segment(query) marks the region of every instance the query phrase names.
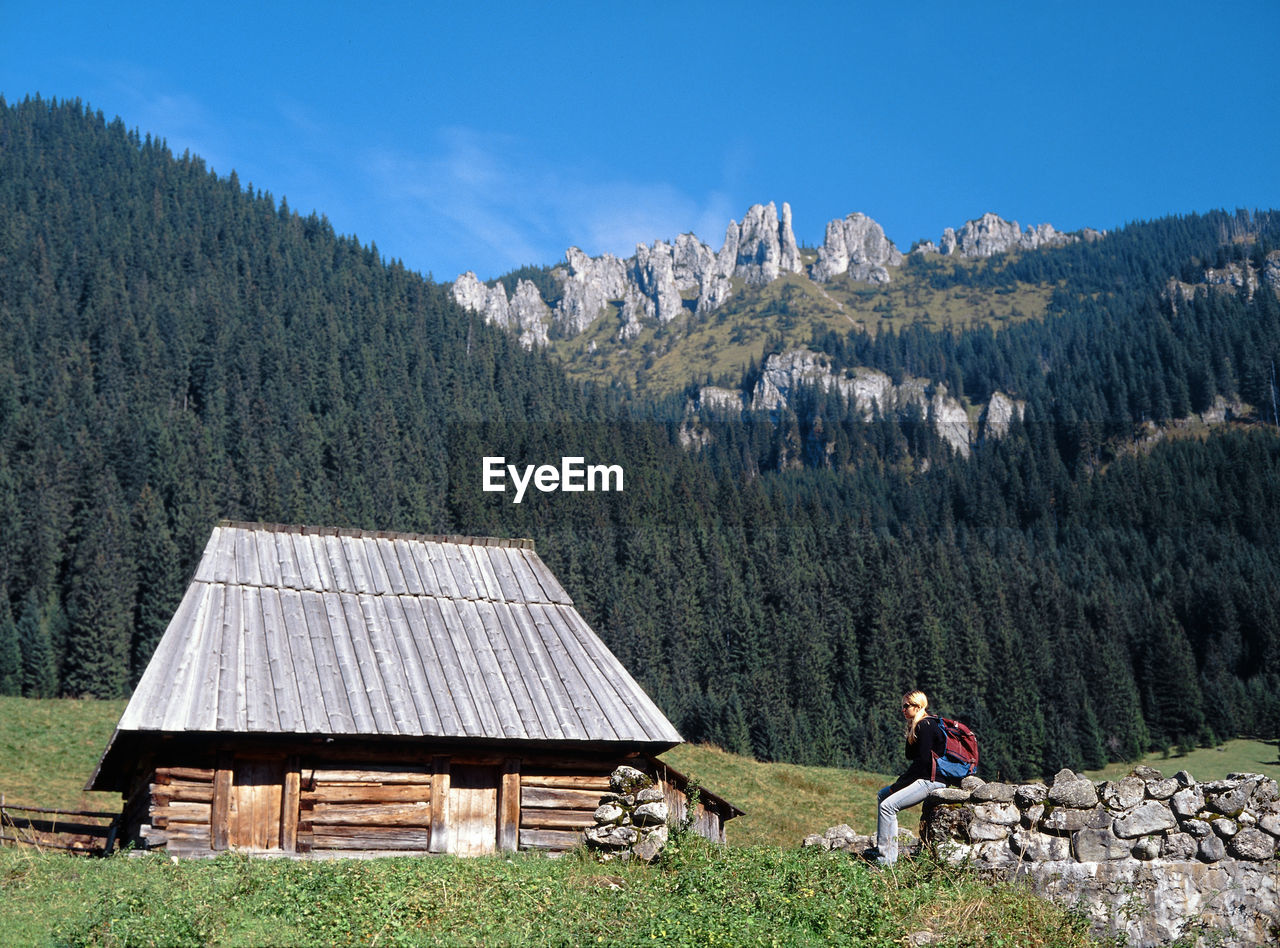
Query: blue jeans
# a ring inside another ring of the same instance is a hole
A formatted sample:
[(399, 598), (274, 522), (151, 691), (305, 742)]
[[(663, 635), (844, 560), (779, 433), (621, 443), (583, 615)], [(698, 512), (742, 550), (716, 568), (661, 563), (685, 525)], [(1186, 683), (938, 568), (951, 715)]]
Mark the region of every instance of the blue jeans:
[(878, 795), (879, 802), (877, 836), (877, 847), (879, 851), (881, 865), (891, 865), (896, 861), (898, 853), (898, 824), (897, 815), (900, 810), (923, 802), (933, 790), (943, 788), (944, 783), (921, 778), (893, 793), (888, 793), (889, 787), (882, 788)]

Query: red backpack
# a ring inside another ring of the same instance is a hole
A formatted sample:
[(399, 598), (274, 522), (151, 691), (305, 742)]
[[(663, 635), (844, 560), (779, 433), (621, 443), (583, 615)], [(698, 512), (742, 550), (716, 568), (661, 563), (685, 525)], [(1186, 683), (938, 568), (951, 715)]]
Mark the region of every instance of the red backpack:
[(965, 777), (976, 774), (979, 757), (977, 737), (969, 727), (960, 721), (936, 716), (937, 721), (943, 733), (945, 740), (944, 752), (940, 755), (934, 754), (934, 778), (946, 782), (953, 781), (957, 782)]

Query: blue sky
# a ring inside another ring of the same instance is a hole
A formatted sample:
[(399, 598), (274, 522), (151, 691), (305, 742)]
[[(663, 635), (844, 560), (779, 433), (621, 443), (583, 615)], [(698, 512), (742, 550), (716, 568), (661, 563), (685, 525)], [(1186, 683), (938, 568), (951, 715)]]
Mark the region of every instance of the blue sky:
[(254, 4), (0, 2), (0, 93), (10, 102), (31, 94), (80, 100), (205, 161), (302, 211), (324, 213), (336, 228), (442, 281), (470, 268), (486, 279), (526, 263), (555, 263), (569, 245), (628, 257), (637, 244), (692, 231), (718, 250), (727, 224), (754, 203), (788, 201), (800, 241), (819, 244), (827, 221), (858, 210), (877, 219), (901, 248), (989, 211), (1028, 224), (1109, 228), (1137, 219), (1223, 207), (1280, 208), (1280, 100), (1274, 63), (1280, 20), (1278, 0), (1125, 2), (817, 3), (536, 3), (261, 2)]

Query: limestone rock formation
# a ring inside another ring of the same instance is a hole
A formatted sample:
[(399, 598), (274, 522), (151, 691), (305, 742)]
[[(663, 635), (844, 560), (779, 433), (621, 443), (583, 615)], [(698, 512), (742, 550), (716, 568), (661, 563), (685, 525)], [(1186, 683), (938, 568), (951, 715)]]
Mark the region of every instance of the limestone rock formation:
[(740, 278), (749, 285), (758, 286), (771, 282), (784, 272), (798, 273), (802, 271), (798, 248), (792, 230), (790, 205), (784, 202), (780, 219), (774, 202), (767, 205), (752, 205), (740, 224), (731, 221), (727, 228), (725, 242), (718, 256), (720, 271)]
[(918, 406), (925, 415), (932, 415), (937, 433), (963, 456), (968, 457), (973, 431), (964, 407), (948, 394), (945, 385), (933, 385), (933, 395), (929, 395), (930, 384), (923, 380), (908, 377), (896, 386), (887, 374), (878, 370), (859, 367), (838, 372), (834, 371), (827, 356), (807, 349), (794, 349), (769, 356), (766, 360), (750, 402), (752, 411), (775, 412), (787, 406), (794, 391), (801, 387), (819, 387), (826, 391), (836, 390), (859, 410), (865, 420), (871, 420), (877, 410), (886, 414), (904, 410), (911, 405)]
[[(486, 286), (470, 270), (456, 278), (452, 291), (455, 300), (490, 323), (514, 331), (526, 348), (546, 344), (551, 333), (567, 339), (579, 335), (607, 313), (617, 320), (614, 335), (624, 344), (648, 328), (666, 326), (689, 312), (700, 316), (720, 308), (732, 297), (734, 285), (762, 286), (789, 274), (806, 273), (793, 230), (790, 204), (752, 204), (740, 222), (730, 220), (719, 252), (690, 233), (637, 246), (634, 256), (622, 259), (607, 253), (592, 258), (575, 246), (567, 249), (564, 263), (551, 271), (559, 290), (553, 299), (541, 299), (532, 283), (521, 282), (510, 297), (502, 285)], [(808, 276), (819, 284), (843, 274), (858, 282), (888, 283), (891, 268), (902, 265), (904, 257), (877, 222), (858, 212), (828, 223), (823, 243)], [(939, 246), (925, 241), (912, 252), (938, 252), (983, 257), (1009, 249), (1027, 249), (1079, 239), (1096, 239), (1097, 232), (1063, 235), (1047, 223), (1023, 229), (1018, 224), (989, 213), (957, 230), (947, 228)], [(1280, 251), (1271, 255), (1263, 272), (1210, 271), (1205, 280), (1217, 286), (1242, 281), (1251, 288), (1262, 282), (1280, 291)], [(962, 439), (959, 416), (952, 404), (940, 404), (955, 431), (947, 437), (958, 447), (971, 438), (966, 419)], [(1006, 405), (999, 404), (987, 427), (993, 434), (1007, 428)]]
[(524, 280), (518, 281), (515, 293), (509, 300), (504, 286), (500, 283), (488, 288), (473, 272), (467, 271), (456, 280), (452, 289), (454, 299), (460, 306), (482, 315), (486, 322), (504, 328), (513, 330), (525, 348), (547, 344), (551, 313), (537, 289), (531, 282)]
[(741, 392), (735, 389), (731, 389), (715, 386), (705, 386), (700, 389), (697, 404), (692, 406), (694, 411), (706, 408), (726, 413), (741, 412), (746, 406)]
[(934, 387), (934, 391), (926, 414), (932, 416), (935, 429), (942, 438), (951, 445), (953, 449), (963, 457), (969, 457), (972, 437), (972, 431), (968, 414), (963, 406), (954, 398), (949, 395), (945, 385), (939, 384)]
[(845, 398), (856, 401), (854, 381), (851, 377), (834, 375), (829, 357), (806, 349), (794, 349), (768, 356), (751, 399), (751, 410), (773, 412), (786, 408), (792, 391), (803, 386), (817, 386), (828, 392), (834, 388)]
[(816, 282), (825, 282), (840, 274), (848, 273), (854, 280), (877, 283), (889, 283), (890, 277), (887, 266), (901, 266), (904, 257), (885, 235), (881, 224), (860, 213), (854, 213), (841, 220), (830, 221), (827, 225), (824, 241), (810, 275)]
[(996, 391), (992, 395), (980, 417), (979, 430), (982, 437), (1001, 438), (1007, 434), (1014, 417), (1020, 420), (1024, 417), (1026, 405), (1025, 401), (1014, 400), (1002, 392)]
[[(983, 258), (1011, 250), (1032, 250), (1040, 247), (1072, 242), (1081, 238), (1077, 235), (1061, 233), (1048, 223), (1031, 226), (1024, 231), (1016, 221), (1007, 221), (993, 213), (986, 213), (981, 218), (968, 221), (958, 232), (952, 228), (945, 229), (937, 246), (928, 241), (917, 245), (914, 252), (937, 252), (945, 255), (956, 254), (967, 257)], [(1096, 232), (1090, 232), (1091, 239), (1096, 239)]]
[(718, 308), (730, 297), (732, 290), (730, 275), (720, 268), (717, 255), (693, 234), (683, 234), (677, 237), (671, 250), (674, 277), (677, 289), (683, 294), (697, 293), (695, 312), (700, 315)]
[(675, 279), (673, 250), (663, 242), (655, 242), (652, 246), (638, 245), (629, 275), (643, 301), (646, 318), (662, 324), (667, 324), (683, 311), (681, 295)]
[[(732, 294), (732, 279), (739, 279), (749, 285), (763, 285), (786, 273), (802, 273), (803, 266), (792, 228), (790, 206), (784, 202), (780, 218), (773, 202), (750, 207), (741, 224), (730, 221), (722, 249), (717, 253), (691, 233), (678, 236), (672, 244), (662, 241), (637, 246), (635, 255), (624, 260), (608, 254), (592, 258), (574, 246), (567, 250), (565, 263), (554, 271), (562, 291), (552, 310), (547, 300), (541, 301), (549, 316), (536, 308), (528, 294), (521, 296), (521, 310), (532, 329), (518, 329), (526, 346), (546, 343), (548, 323), (567, 338), (578, 335), (613, 307), (619, 320), (618, 339), (625, 341), (639, 334), (646, 325), (666, 325), (686, 310), (686, 299), (698, 315), (721, 307)], [(483, 314), (488, 322), (508, 327), (526, 326), (500, 286), (489, 289), (469, 271), (454, 281), (453, 296), (460, 305)]]
[(1258, 275), (1256, 269), (1250, 265), (1243, 266), (1239, 263), (1232, 261), (1222, 268), (1209, 268), (1204, 271), (1204, 283), (1211, 286), (1227, 286), (1237, 289), (1245, 288), (1250, 299), (1258, 286)]
[[(947, 392), (946, 386), (907, 376), (898, 385), (883, 371), (862, 367), (836, 371), (827, 356), (803, 347), (771, 355), (766, 359), (754, 389), (746, 400), (739, 391), (713, 386), (703, 387), (689, 405), (690, 414), (707, 410), (731, 415), (743, 411), (777, 413), (792, 404), (797, 389), (816, 387), (828, 392), (836, 391), (869, 422), (878, 413), (893, 414), (914, 406), (932, 420), (936, 432), (962, 456), (969, 456), (974, 435), (973, 427), (966, 408)], [(987, 424), (986, 436), (1002, 437), (1007, 431), (1007, 422), (1004, 426)], [(1021, 412), (1019, 404), (1002, 396), (1008, 404), (1003, 408), (997, 405), (997, 413)], [(703, 443), (692, 432), (686, 442), (690, 445)]]
[(508, 297), (502, 283), (489, 288), (478, 279), (474, 272), (468, 270), (455, 281), (452, 292), (456, 302), (464, 308), (482, 314), (486, 322), (507, 329), (511, 324)]
[(627, 267), (622, 261), (608, 253), (593, 259), (577, 247), (570, 247), (566, 252), (566, 263), (561, 284), (562, 297), (555, 310), (555, 324), (562, 333), (569, 336), (577, 335), (587, 328), (613, 300), (621, 300), (627, 296)]
[(551, 313), (534, 284), (526, 280), (520, 280), (510, 301), (510, 310), (511, 320), (517, 328), (521, 344), (527, 349), (538, 345), (545, 346), (548, 342), (548, 331), (551, 321)]
[(1167, 282), (1164, 295), (1177, 315), (1179, 303), (1192, 300), (1198, 292), (1243, 292), (1250, 301), (1259, 287), (1265, 287), (1280, 296), (1280, 250), (1268, 252), (1260, 267), (1254, 265), (1252, 259), (1241, 262), (1232, 261), (1220, 268), (1206, 268), (1198, 282), (1187, 283), (1171, 277)]
[(1280, 295), (1280, 249), (1268, 253), (1264, 261), (1262, 277), (1263, 282), (1274, 292)]

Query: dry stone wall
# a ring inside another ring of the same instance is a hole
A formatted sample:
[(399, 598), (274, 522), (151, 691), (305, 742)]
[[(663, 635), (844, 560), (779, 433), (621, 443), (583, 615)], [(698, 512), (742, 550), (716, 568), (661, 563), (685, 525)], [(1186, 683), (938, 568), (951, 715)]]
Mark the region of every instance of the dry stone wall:
[(1037, 892), (1075, 904), (1089, 912), (1100, 930), (1125, 934), (1132, 945), (1156, 945), (1178, 938), (1194, 925), (1228, 934), (1231, 944), (1274, 944), (1280, 931), (1280, 865), (1276, 860), (1280, 828), (1280, 791), (1275, 780), (1255, 773), (1233, 773), (1223, 780), (1198, 784), (1185, 770), (1167, 778), (1153, 768), (1139, 767), (1122, 780), (1095, 782), (1068, 769), (1058, 773), (1050, 785), (989, 783), (971, 777), (960, 787), (936, 791), (924, 805), (921, 834), (944, 858), (998, 875), (1025, 879)]
[(651, 863), (661, 852), (669, 838), (668, 818), (669, 810), (664, 794), (651, 776), (635, 768), (623, 765), (617, 768), (610, 776), (611, 792), (602, 796), (600, 805), (594, 813), (595, 825), (585, 830), (584, 839), (588, 847), (606, 859), (625, 859), (636, 858)]

